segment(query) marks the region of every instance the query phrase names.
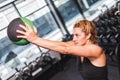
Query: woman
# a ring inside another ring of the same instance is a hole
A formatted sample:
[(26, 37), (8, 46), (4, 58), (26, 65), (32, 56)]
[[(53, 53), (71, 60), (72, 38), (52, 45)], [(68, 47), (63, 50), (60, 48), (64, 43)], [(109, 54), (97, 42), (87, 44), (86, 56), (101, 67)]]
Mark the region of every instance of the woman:
[(38, 37), (36, 28), (32, 29), (31, 28), (27, 23), (25, 28), (23, 25), (21, 25), (19, 26), (25, 30), (25, 32), (18, 30), (16, 31), (22, 35), (18, 35), (17, 38), (24, 38), (28, 40), (30, 42), (34, 44), (42, 47), (48, 49), (59, 52), (59, 53), (64, 54), (70, 54), (78, 56), (80, 56), (80, 59), (81, 63), (79, 67), (80, 72), (84, 79), (85, 80), (107, 80), (107, 73), (106, 58), (105, 54), (103, 50), (97, 43), (98, 37), (97, 35), (95, 26), (89, 21), (87, 20), (82, 20), (78, 22), (74, 25), (73, 32), (73, 36), (74, 36), (72, 41), (66, 42), (55, 41), (44, 39), (40, 37)]

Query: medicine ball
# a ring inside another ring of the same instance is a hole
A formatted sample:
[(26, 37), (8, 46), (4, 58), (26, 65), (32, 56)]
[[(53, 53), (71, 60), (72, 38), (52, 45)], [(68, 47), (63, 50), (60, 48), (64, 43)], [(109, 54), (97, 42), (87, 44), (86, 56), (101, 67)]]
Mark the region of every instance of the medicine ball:
[(23, 22), (25, 22), (33, 28), (34, 26), (33, 22), (28, 19), (24, 17), (19, 17), (21, 18), (16, 18), (10, 22), (7, 28), (7, 34), (9, 38), (14, 44), (19, 45), (25, 45), (29, 43), (26, 39), (18, 38), (17, 39), (17, 35), (21, 35), (15, 31), (18, 30), (25, 31), (18, 25), (20, 24), (25, 26), (25, 23)]

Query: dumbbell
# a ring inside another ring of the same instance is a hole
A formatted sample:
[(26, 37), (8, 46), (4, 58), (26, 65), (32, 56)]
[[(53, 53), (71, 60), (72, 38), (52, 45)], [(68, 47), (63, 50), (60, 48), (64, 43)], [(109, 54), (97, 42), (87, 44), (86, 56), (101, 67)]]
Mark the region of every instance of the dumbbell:
[(115, 37), (119, 43), (120, 40), (120, 33), (118, 32), (115, 33)]
[(116, 50), (116, 55), (118, 60), (118, 64), (119, 74), (120, 72), (120, 44), (117, 44), (116, 48), (115, 52)]
[(116, 4), (116, 8), (118, 9), (115, 13), (115, 15), (119, 15), (120, 17), (120, 2), (119, 0)]
[(105, 19), (107, 19), (111, 16), (108, 15), (109, 11), (110, 10), (106, 10), (103, 15), (102, 17)]
[(112, 7), (112, 8), (108, 10), (110, 11), (107, 11), (108, 16), (110, 17), (114, 17), (114, 15), (115, 17), (114, 12), (117, 10)]
[(102, 34), (101, 39), (103, 43), (104, 44), (108, 44), (109, 42), (107, 35), (107, 33), (103, 33), (105, 34)]
[(103, 14), (100, 14), (99, 17), (100, 20), (104, 20), (105, 18), (104, 19)]
[(120, 58), (120, 44), (117, 44), (115, 50), (115, 54), (120, 60), (119, 56)]
[(99, 37), (98, 42), (100, 45), (104, 42), (102, 42), (102, 36), (104, 36), (100, 33), (98, 35)]
[(116, 44), (117, 43), (117, 39), (114, 34), (115, 33), (109, 33), (107, 36), (107, 37), (111, 44)]
[(13, 75), (14, 80), (23, 80), (22, 77), (21, 77), (19, 72), (18, 72), (16, 73), (15, 73), (14, 77)]
[(100, 27), (104, 25), (104, 18), (103, 20), (101, 16), (101, 19), (99, 15), (98, 19), (96, 19), (92, 21), (93, 23), (96, 27)]
[(44, 68), (46, 65), (51, 64), (53, 63), (53, 59), (51, 58), (49, 53), (42, 53), (41, 56), (36, 58), (35, 60), (38, 64), (38, 66)]
[(103, 19), (102, 21), (101, 18), (97, 23), (97, 27), (101, 27), (105, 26), (104, 23), (105, 23)]
[(24, 80), (30, 77), (31, 75), (31, 73), (29, 67), (28, 66), (23, 68), (18, 72), (20, 72), (23, 80)]
[(38, 67), (38, 64), (35, 60), (31, 62), (28, 64), (28, 68), (32, 71), (30, 72), (34, 72)]
[(28, 65), (27, 64), (27, 63), (24, 64), (26, 65), (22, 70), (24, 73), (24, 75), (31, 76), (31, 71)]
[(112, 32), (108, 33), (102, 37), (102, 41), (106, 44), (108, 43), (111, 44), (115, 44), (113, 45), (117, 44), (118, 40), (117, 39), (117, 35), (115, 36), (116, 35)]
[(46, 66), (46, 63), (43, 62), (43, 57), (39, 56), (41, 57), (38, 57), (34, 60), (37, 62), (38, 66), (38, 67), (42, 67), (42, 68)]
[(115, 31), (119, 33), (120, 31), (120, 24), (118, 25), (118, 24), (113, 27), (117, 30)]
[(45, 53), (41, 53), (43, 54), (43, 62), (47, 65), (48, 64), (52, 64), (53, 62), (53, 60), (51, 56), (50, 55), (49, 51)]
[(116, 20), (118, 26), (119, 24), (120, 26), (120, 16), (116, 16), (114, 17), (117, 21)]
[(117, 23), (117, 19), (113, 17), (110, 17), (108, 21), (110, 27), (111, 26), (118, 24)]
[(45, 62), (47, 64), (52, 64), (53, 60), (50, 56), (48, 52), (46, 55), (45, 53), (45, 56), (43, 58), (43, 62)]
[(116, 66), (118, 61), (117, 60), (117, 56), (115, 55), (116, 53), (115, 52), (115, 48), (117, 47), (113, 46), (109, 46), (107, 49), (107, 53), (109, 65), (113, 65)]
[(13, 75), (15, 76), (13, 76), (15, 80), (23, 80), (24, 79), (22, 75), (23, 75), (23, 72), (18, 70), (16, 67), (15, 69), (17, 72)]
[(110, 17), (114, 17), (116, 15), (114, 13), (119, 10), (118, 9), (115, 5), (113, 6), (112, 6), (108, 13), (108, 14)]
[(24, 80), (30, 77), (31, 75), (30, 69), (27, 65), (26, 67), (22, 68), (19, 70), (16, 68), (17, 73), (14, 75), (15, 78), (19, 80)]

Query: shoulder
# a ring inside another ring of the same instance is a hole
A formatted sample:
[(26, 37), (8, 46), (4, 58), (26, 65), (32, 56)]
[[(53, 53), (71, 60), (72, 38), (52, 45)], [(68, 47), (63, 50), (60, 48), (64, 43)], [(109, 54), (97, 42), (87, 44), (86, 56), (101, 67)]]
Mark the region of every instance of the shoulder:
[(91, 45), (86, 45), (87, 48), (88, 46), (91, 50), (96, 51), (96, 50), (101, 51), (103, 50), (99, 45), (95, 44), (89, 44)]
[(100, 56), (103, 52), (102, 46), (101, 48), (100, 46), (96, 44), (93, 44), (89, 46), (91, 50), (91, 52), (92, 52), (94, 56)]
[(101, 48), (100, 46), (96, 44), (93, 44), (90, 46), (94, 48), (92, 49), (95, 49), (102, 50), (102, 46)]

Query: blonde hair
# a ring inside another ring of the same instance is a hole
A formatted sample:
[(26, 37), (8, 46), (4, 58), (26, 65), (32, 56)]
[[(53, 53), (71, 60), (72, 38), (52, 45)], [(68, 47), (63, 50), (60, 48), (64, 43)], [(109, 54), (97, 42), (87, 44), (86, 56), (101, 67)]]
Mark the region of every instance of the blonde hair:
[(81, 28), (84, 33), (85, 31), (85, 35), (88, 35), (90, 33), (91, 34), (90, 38), (91, 42), (95, 44), (96, 43), (98, 42), (98, 38), (96, 28), (92, 22), (87, 20), (82, 20), (78, 21), (76, 24), (75, 22), (74, 28)]

